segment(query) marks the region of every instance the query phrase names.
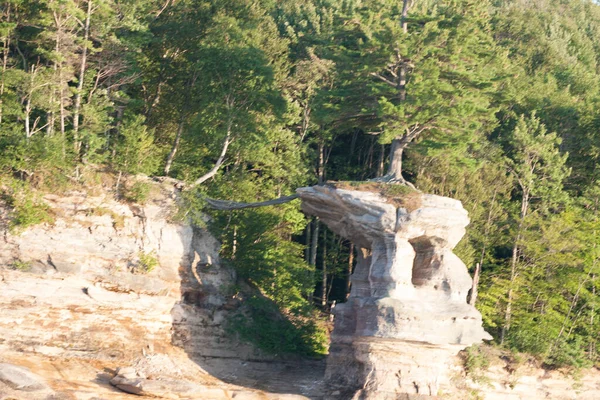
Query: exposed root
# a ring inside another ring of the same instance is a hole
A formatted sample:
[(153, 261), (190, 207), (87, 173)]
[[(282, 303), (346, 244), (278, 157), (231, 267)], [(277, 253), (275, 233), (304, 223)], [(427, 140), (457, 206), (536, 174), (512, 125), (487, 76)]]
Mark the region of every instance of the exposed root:
[(407, 181), (401, 176), (399, 177), (395, 175), (386, 174), (384, 176), (371, 179), (369, 179), (370, 182), (374, 182), (390, 184), (397, 184), (406, 186), (416, 191), (418, 191), (418, 190), (412, 183)]

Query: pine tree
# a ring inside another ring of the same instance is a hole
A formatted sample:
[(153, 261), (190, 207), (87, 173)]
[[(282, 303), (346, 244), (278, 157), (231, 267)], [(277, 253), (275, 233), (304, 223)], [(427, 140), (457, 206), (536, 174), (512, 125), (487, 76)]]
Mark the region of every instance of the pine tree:
[(511, 326), (512, 310), (516, 282), (519, 273), (518, 268), (521, 249), (521, 243), (526, 221), (531, 212), (532, 202), (538, 200), (537, 209), (543, 212), (560, 198), (563, 182), (570, 172), (565, 165), (568, 154), (562, 155), (559, 150), (560, 140), (555, 133), (547, 133), (546, 128), (533, 113), (527, 120), (524, 116), (520, 117), (514, 130), (508, 141), (511, 147), (510, 157), (508, 164), (520, 190), (521, 205), (515, 229), (510, 266), (510, 281), (507, 295), (504, 321), (499, 342), (504, 343), (506, 335)]

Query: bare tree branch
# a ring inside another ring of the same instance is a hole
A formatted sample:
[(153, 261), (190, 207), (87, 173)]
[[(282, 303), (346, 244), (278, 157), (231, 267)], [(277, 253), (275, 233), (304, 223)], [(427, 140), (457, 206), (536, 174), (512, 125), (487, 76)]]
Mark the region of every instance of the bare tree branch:
[(212, 169), (201, 177), (199, 178), (190, 185), (190, 189), (198, 185), (215, 176), (222, 164), (223, 164), (228, 147), (232, 141), (231, 136), (231, 121), (228, 127), (227, 135), (223, 144), (223, 147), (220, 155)]
[(374, 77), (375, 77), (393, 87), (395, 88), (399, 85), (397, 83), (390, 80), (386, 78), (380, 74), (372, 72), (372, 73), (369, 74)]
[(219, 200), (208, 198), (204, 198), (208, 205), (215, 209), (225, 211), (235, 210), (249, 208), (255, 208), (273, 205), (283, 204), (295, 200), (299, 196), (296, 194), (292, 194), (294, 195), (285, 196), (275, 199), (267, 201), (251, 203), (233, 202), (234, 201)]

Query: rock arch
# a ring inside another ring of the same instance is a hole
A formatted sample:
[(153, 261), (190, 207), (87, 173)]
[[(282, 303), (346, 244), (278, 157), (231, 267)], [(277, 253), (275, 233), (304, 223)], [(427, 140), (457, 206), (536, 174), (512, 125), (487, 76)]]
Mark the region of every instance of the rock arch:
[(317, 216), (334, 232), (354, 242), (359, 249), (357, 265), (352, 278), (352, 288), (348, 301), (335, 307), (335, 322), (326, 375), (331, 386), (352, 391), (355, 399), (396, 399), (400, 393), (433, 397), (444, 384), (447, 361), (465, 347), (492, 338), (483, 330), (480, 313), (465, 301), (472, 282), (465, 265), (452, 251), (463, 236), (469, 221), (467, 213), (458, 200), (415, 192), (404, 194), (404, 198), (388, 197), (369, 191), (337, 189), (328, 185), (297, 189), (304, 212)]

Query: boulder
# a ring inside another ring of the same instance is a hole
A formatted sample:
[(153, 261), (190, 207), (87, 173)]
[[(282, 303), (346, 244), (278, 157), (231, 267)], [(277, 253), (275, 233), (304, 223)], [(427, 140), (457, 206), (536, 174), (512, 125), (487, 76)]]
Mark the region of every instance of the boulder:
[(22, 391), (31, 392), (48, 390), (49, 388), (43, 379), (39, 376), (33, 373), (27, 368), (5, 363), (0, 363), (0, 381), (12, 389)]

